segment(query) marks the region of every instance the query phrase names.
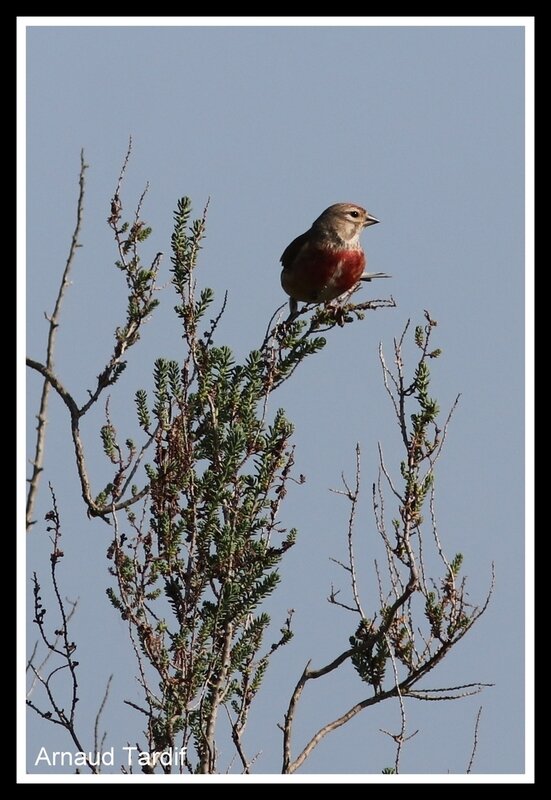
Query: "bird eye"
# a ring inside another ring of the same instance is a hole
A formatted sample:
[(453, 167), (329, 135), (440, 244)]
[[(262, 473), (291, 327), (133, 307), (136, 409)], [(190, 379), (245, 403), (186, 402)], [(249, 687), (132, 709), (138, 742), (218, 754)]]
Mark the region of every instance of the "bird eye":
[(359, 212), (354, 210), (349, 212), (350, 216), (354, 218), (358, 218), (359, 216)]

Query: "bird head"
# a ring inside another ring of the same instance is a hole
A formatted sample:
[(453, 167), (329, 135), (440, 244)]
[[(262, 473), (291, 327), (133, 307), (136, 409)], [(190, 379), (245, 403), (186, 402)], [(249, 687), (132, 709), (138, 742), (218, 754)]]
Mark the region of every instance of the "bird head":
[(321, 232), (329, 238), (336, 239), (349, 243), (357, 240), (364, 228), (379, 222), (380, 221), (362, 207), (351, 203), (338, 203), (326, 208), (313, 224), (312, 228)]

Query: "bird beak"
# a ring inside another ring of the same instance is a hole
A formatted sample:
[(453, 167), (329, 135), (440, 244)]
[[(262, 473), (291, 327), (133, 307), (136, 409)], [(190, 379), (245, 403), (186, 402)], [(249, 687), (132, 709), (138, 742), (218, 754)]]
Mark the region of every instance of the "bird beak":
[(365, 218), (364, 227), (370, 226), (370, 225), (374, 224), (379, 223), (379, 220), (372, 215), (368, 213)]

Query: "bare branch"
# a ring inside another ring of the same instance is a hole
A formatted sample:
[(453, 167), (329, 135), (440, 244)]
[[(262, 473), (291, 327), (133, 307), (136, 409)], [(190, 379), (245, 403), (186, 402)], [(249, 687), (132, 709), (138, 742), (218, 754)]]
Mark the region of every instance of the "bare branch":
[[(347, 712), (338, 718), (328, 723), (318, 730), (299, 755), (294, 761), (290, 762), (290, 749), (289, 749), (289, 760), (286, 753), (284, 760), (284, 767), (282, 772), (286, 774), (294, 773), (304, 762), (309, 756), (313, 750), (325, 736), (348, 722), (362, 710), (381, 701), (380, 696), (376, 695), (360, 702), (351, 707)], [(384, 696), (390, 696), (386, 692)], [(286, 723), (285, 728), (288, 728)]]
[[(330, 603), (338, 606), (346, 610), (351, 611), (355, 613), (357, 612), (357, 607), (349, 605), (338, 600), (337, 601), (337, 597), (340, 593), (340, 590), (335, 590), (332, 583), (330, 593), (327, 599)], [(342, 564), (339, 565), (343, 567), (348, 570), (348, 567)]]
[(28, 366), (41, 374), (46, 379), (46, 383), (52, 387), (58, 394), (69, 410), (72, 415), (80, 416), (79, 408), (73, 397), (65, 388), (54, 373), (52, 372), (50, 367), (27, 357), (25, 362)]
[(356, 509), (360, 491), (360, 484), (361, 462), (360, 446), (358, 442), (356, 445), (356, 474), (355, 487), (353, 495), (348, 527), (348, 549), (352, 591), (355, 604), (360, 617), (365, 617), (360, 600), (357, 585), (357, 580), (353, 544), (353, 537)]
[[(68, 408), (71, 418), (71, 431), (81, 489), (82, 497), (88, 509), (90, 516), (104, 517), (113, 509), (111, 505), (103, 507), (98, 506), (93, 497), (89, 478), (87, 470), (79, 423), (80, 418), (90, 406), (90, 401), (80, 410), (74, 399), (55, 375), (44, 365), (27, 357), (27, 365), (42, 374), (55, 390)], [(147, 495), (150, 486), (146, 485), (142, 490), (126, 500), (118, 503), (113, 507), (115, 511), (123, 510), (134, 504)], [(139, 460), (143, 459), (143, 454), (153, 439), (152, 436), (141, 450)], [(134, 468), (124, 486), (127, 488), (130, 481), (135, 472)]]
[(94, 751), (99, 752), (106, 735), (105, 733), (102, 735), (101, 742), (99, 738), (99, 725), (100, 719), (106, 705), (110, 691), (111, 684), (113, 677), (113, 673), (108, 678), (104, 694), (96, 715), (94, 725)]
[(132, 136), (129, 136), (129, 140), (127, 149), (126, 153), (121, 170), (119, 174), (117, 185), (115, 192), (115, 198), (119, 197), (122, 184), (124, 177), (129, 161), (132, 149)]
[[(36, 668), (36, 672), (38, 675), (42, 675), (43, 669), (55, 651), (56, 653), (59, 645), (60, 635), (59, 633), (53, 641), (53, 648), (48, 646), (48, 650), (43, 660)], [(72, 601), (66, 598), (66, 602), (71, 606), (71, 609), (67, 615), (67, 623), (69, 622), (76, 611), (79, 601), (79, 599)], [(38, 646), (38, 640), (33, 647), (33, 651), (27, 663), (27, 671), (31, 668), (34, 672), (34, 660)], [(30, 685), (25, 697), (29, 698), (33, 692), (37, 682), (36, 673)]]
[(431, 467), (429, 472), (432, 472), (433, 468), (441, 453), (448, 434), (449, 427), (452, 417), (456, 410), (462, 393), (458, 393), (449, 411), (439, 438), (439, 442), (433, 455), (431, 458)]
[(406, 720), (405, 709), (402, 694), (400, 690), (398, 672), (395, 657), (391, 642), (388, 636), (385, 633), (385, 638), (390, 654), (393, 671), (396, 690), (399, 702), (400, 709), (401, 727), (400, 732), (397, 736), (393, 736), (397, 746), (395, 760), (395, 770), (396, 774), (399, 774), (399, 770), (400, 758), (402, 746), (405, 740)]
[(383, 455), (382, 448), (379, 442), (378, 444), (379, 460), (382, 471), (386, 479), (391, 490), (398, 500), (402, 503), (404, 502), (404, 499), (396, 489), (394, 485), (391, 477), (385, 465)]
[(239, 719), (234, 723), (232, 719), (228, 708), (225, 706), (226, 713), (231, 726), (232, 734), (232, 739), (238, 755), (243, 767), (243, 774), (250, 774), (250, 770), (251, 764), (244, 753), (241, 741), (241, 737), (243, 729), (239, 724)]
[[(28, 698), (26, 704), (44, 719), (61, 726), (67, 731), (78, 750), (85, 752), (76, 730), (76, 710), (79, 699), (77, 673), (78, 661), (74, 660), (76, 644), (69, 639), (68, 622), (75, 610), (76, 603), (72, 604), (71, 612), (67, 613), (60, 591), (57, 574), (57, 567), (64, 555), (60, 547), (61, 531), (60, 519), (55, 495), (50, 483), (50, 490), (52, 498), (52, 509), (45, 518), (53, 524), (53, 528), (48, 528), (54, 533), (51, 537), (52, 549), (50, 556), (50, 577), (61, 622), (57, 630), (55, 643), (51, 642), (46, 631), (44, 621), (46, 610), (42, 604), (40, 584), (35, 572), (33, 576), (34, 612), (34, 621), (37, 625), (42, 639), (50, 652), (60, 657), (62, 664), (55, 668), (45, 677), (29, 662), (29, 666), (39, 684), (44, 688), (51, 710), (45, 711)], [(53, 677), (66, 669), (69, 673), (71, 689), (69, 710), (65, 711), (57, 701), (50, 685)], [(98, 770), (86, 757), (86, 764), (92, 773), (97, 774)], [(56, 644), (61, 639), (61, 646)]]
[(417, 689), (413, 691), (408, 691), (408, 697), (415, 699), (426, 701), (454, 700), (478, 694), (485, 688), (494, 687), (492, 683), (475, 682), (453, 687), (434, 689)]
[[(84, 160), (84, 151), (81, 149), (80, 160), (79, 183), (79, 193), (77, 203), (76, 221), (66, 262), (53, 313), (50, 317), (46, 317), (49, 323), (46, 354), (46, 368), (50, 373), (53, 369), (54, 356), (57, 333), (60, 322), (61, 309), (66, 290), (70, 284), (69, 277), (76, 253), (77, 248), (81, 246), (79, 242), (82, 221), (85, 187), (84, 177), (87, 166)], [(29, 483), (26, 508), (26, 526), (28, 530), (34, 524), (33, 515), (44, 459), (48, 401), (51, 383), (50, 379), (45, 379), (42, 390), (38, 415), (37, 434), (34, 457), (32, 463), (32, 473)]]
[(127, 699), (123, 701), (123, 702), (130, 707), (138, 711), (143, 714), (149, 719), (151, 718), (151, 710), (145, 709), (140, 706), (132, 701), (131, 701)]
[(482, 706), (480, 706), (476, 718), (473, 739), (473, 745), (469, 762), (466, 772), (467, 774), (471, 773), (473, 763), (478, 745), (478, 737), (480, 718), (481, 718)]
[(361, 455), (359, 442), (356, 445), (356, 456), (355, 485), (353, 490), (349, 487), (343, 474), (341, 477), (346, 491), (336, 490), (331, 490), (337, 494), (343, 494), (350, 501), (351, 505), (348, 523), (348, 531), (347, 535), (348, 547), (348, 556), (349, 562), (348, 566), (335, 559), (330, 559), (343, 567), (350, 575), (352, 593), (354, 601), (354, 608), (335, 600), (340, 591), (335, 591), (332, 586), (329, 598), (329, 602), (338, 605), (349, 610), (356, 611), (363, 619), (365, 616), (361, 604), (358, 591), (353, 542), (353, 536), (357, 506), (360, 492)]
[[(381, 347), (380, 354), (384, 384), (393, 404), (406, 452), (400, 468), (404, 488), (399, 492), (387, 468), (379, 445), (379, 478), (373, 489), (373, 508), (376, 526), (384, 544), (391, 588), (385, 592), (378, 564), (374, 562), (381, 607), (370, 620), (364, 619), (352, 639), (353, 648), (317, 672), (306, 667), (293, 692), (283, 727), (284, 741), (283, 773), (289, 773), (299, 768), (317, 745), (329, 733), (347, 722), (364, 708), (392, 697), (399, 697), (401, 728), (396, 735), (384, 730), (396, 743), (395, 773), (399, 772), (403, 743), (412, 737), (406, 735), (405, 696), (431, 701), (455, 699), (480, 692), (487, 684), (479, 683), (439, 690), (413, 690), (414, 686), (438, 665), (487, 608), (494, 586), (493, 566), (491, 586), (482, 608), (474, 607), (466, 600), (465, 578), (456, 585), (456, 577), (461, 566), (461, 553), (452, 562), (446, 558), (437, 531), (432, 484), (432, 473), (458, 399), (454, 403), (442, 431), (437, 426), (438, 404), (428, 393), (430, 373), (426, 361), (439, 355), (439, 350), (429, 350), (430, 334), (436, 324), (426, 312), (427, 326), (416, 326), (414, 340), (421, 352), (412, 381), (406, 381), (402, 351), (409, 320), (398, 340), (394, 341), (395, 371), (387, 367)], [(373, 696), (353, 706), (344, 714), (319, 728), (295, 760), (291, 759), (291, 734), (296, 708), (306, 682), (334, 670), (349, 658), (362, 679), (373, 687)], [(438, 582), (426, 574), (424, 561), (421, 510), (429, 492), (433, 536), (437, 550), (446, 568), (446, 576)], [(361, 610), (357, 589), (351, 535), (359, 489), (359, 452), (357, 448), (356, 486), (352, 489), (343, 478), (344, 489), (336, 492), (347, 497), (353, 506), (348, 531), (349, 565), (332, 559), (354, 577), (352, 592), (357, 610)], [(398, 504), (397, 513), (392, 521), (393, 537), (387, 534), (383, 492), (381, 486), (383, 475)], [(419, 627), (419, 634), (424, 644), (422, 652), (417, 649), (412, 599), (416, 595), (423, 604), (427, 634)], [(382, 689), (388, 660), (391, 664), (394, 678), (392, 689)], [(332, 586), (329, 601), (348, 610), (353, 607), (337, 600), (338, 593)], [(412, 414), (409, 409), (409, 397), (416, 407)], [(403, 667), (407, 671), (400, 681), (399, 670)], [(428, 591), (427, 584), (434, 586), (434, 591)]]

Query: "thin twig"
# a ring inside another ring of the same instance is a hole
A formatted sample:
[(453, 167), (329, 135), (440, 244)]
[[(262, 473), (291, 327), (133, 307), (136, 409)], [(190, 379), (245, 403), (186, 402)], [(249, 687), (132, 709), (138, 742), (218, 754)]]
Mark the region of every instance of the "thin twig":
[[(27, 358), (27, 365), (42, 375), (47, 385), (46, 398), (51, 387), (55, 390), (68, 409), (71, 420), (71, 431), (82, 495), (90, 516), (102, 517), (106, 522), (110, 508), (97, 505), (93, 495), (87, 469), (80, 429), (80, 420), (97, 401), (106, 388), (114, 384), (126, 365), (122, 355), (140, 339), (140, 330), (154, 307), (153, 295), (158, 290), (155, 283), (161, 263), (162, 253), (157, 253), (148, 270), (147, 286), (142, 285), (142, 272), (137, 271), (138, 258), (136, 248), (140, 238), (140, 229), (143, 224), (139, 219), (141, 209), (147, 190), (147, 185), (139, 200), (133, 225), (128, 240), (123, 240), (122, 235), (126, 228), (120, 225), (122, 206), (119, 194), (132, 149), (131, 137), (119, 176), (115, 193), (111, 201), (111, 211), (108, 222), (114, 233), (120, 259), (118, 266), (122, 266), (130, 293), (126, 324), (116, 330), (114, 350), (105, 367), (97, 377), (95, 390), (88, 390), (88, 399), (81, 407), (54, 372), (53, 365), (53, 347), (61, 302), (67, 282), (67, 276), (76, 247), (82, 214), (83, 178), (85, 166), (81, 152), (81, 192), (78, 205), (77, 224), (57, 303), (50, 321), (50, 330), (46, 364)], [(119, 464), (120, 471), (114, 482), (119, 488), (117, 498), (122, 498), (128, 489), (146, 450), (155, 438), (150, 438), (141, 451), (135, 463)], [(149, 488), (147, 484), (143, 489), (115, 505), (115, 510), (121, 510), (132, 505), (147, 495)], [(36, 482), (32, 478), (28, 499), (33, 500), (41, 466), (41, 457), (35, 459)], [(131, 261), (126, 258), (128, 251), (135, 253)], [(41, 415), (45, 423), (45, 404), (43, 413), (39, 414), (39, 426)], [(32, 523), (31, 514), (27, 513), (27, 524)], [(121, 491), (119, 486), (125, 477)], [(127, 469), (131, 473), (125, 476)]]
[(122, 184), (124, 177), (129, 161), (132, 149), (132, 136), (129, 136), (129, 140), (127, 149), (124, 161), (121, 170), (119, 174), (117, 185), (115, 192), (115, 198), (119, 199)]
[(380, 443), (378, 443), (379, 462), (380, 462), (381, 469), (386, 479), (391, 490), (398, 500), (402, 503), (405, 502), (403, 498), (400, 494), (395, 487), (391, 477), (386, 467), (384, 460), (382, 448)]
[(433, 484), (430, 493), (429, 506), (431, 521), (431, 526), (433, 535), (438, 553), (446, 568), (449, 577), (455, 587), (454, 575), (449, 562), (443, 550), (438, 533), (438, 529), (436, 520), (435, 499), (435, 489)]
[(468, 774), (470, 774), (478, 745), (478, 737), (480, 718), (481, 718), (482, 706), (480, 706), (477, 714), (475, 724), (472, 750), (468, 766), (466, 772)]
[[(100, 719), (108, 699), (111, 683), (113, 678), (113, 674), (111, 674), (108, 679), (103, 698), (98, 709), (95, 719), (94, 728), (94, 750), (97, 754), (101, 749), (101, 743), (98, 736)], [(102, 742), (105, 737), (105, 732), (102, 737)]]
[[(70, 413), (71, 421), (71, 431), (82, 497), (88, 509), (90, 516), (105, 517), (111, 509), (111, 505), (103, 507), (98, 506), (93, 497), (89, 478), (86, 466), (86, 461), (80, 432), (79, 419), (89, 407), (90, 401), (83, 407), (79, 408), (75, 400), (55, 375), (44, 365), (27, 357), (26, 362), (29, 367), (36, 370), (45, 377), (66, 405)], [(126, 500), (118, 503), (113, 507), (117, 511), (127, 508), (146, 496), (149, 490), (148, 483), (142, 490)], [(144, 454), (142, 450), (140, 457)], [(151, 443), (148, 441), (147, 446)]]
[(453, 687), (433, 689), (417, 689), (413, 691), (408, 691), (408, 697), (419, 700), (428, 701), (453, 700), (475, 695), (479, 693), (485, 688), (489, 688), (495, 685), (491, 683), (475, 682)]
[(382, 731), (393, 739), (396, 744), (395, 769), (395, 773), (399, 775), (399, 770), (400, 758), (403, 744), (417, 734), (418, 730), (406, 737), (405, 733), (406, 729), (406, 717), (403, 697), (400, 686), (396, 661), (394, 651), (389, 637), (385, 634), (385, 638), (390, 655), (395, 683), (396, 692), (399, 700), (401, 724), (400, 734), (392, 734), (387, 731)]
[(458, 393), (448, 413), (446, 420), (442, 429), (438, 444), (433, 455), (432, 455), (430, 460), (431, 464), (430, 469), (427, 474), (433, 471), (434, 466), (440, 455), (447, 437), (450, 423), (459, 403), (461, 397), (461, 393)]
[(350, 501), (351, 505), (348, 523), (347, 542), (348, 540), (348, 554), (349, 564), (346, 565), (334, 558), (330, 559), (345, 569), (350, 575), (351, 586), (355, 607), (348, 606), (348, 605), (336, 600), (339, 591), (335, 591), (332, 585), (330, 595), (328, 599), (331, 603), (338, 605), (348, 610), (357, 611), (361, 618), (365, 618), (358, 593), (357, 580), (353, 542), (353, 537), (356, 513), (360, 490), (361, 457), (360, 446), (358, 442), (356, 445), (356, 457), (355, 486), (353, 490), (349, 487), (343, 474), (341, 477), (346, 491), (338, 490), (330, 490), (336, 494), (342, 494)]
[(355, 565), (353, 542), (353, 537), (356, 509), (360, 491), (361, 457), (360, 446), (358, 442), (356, 445), (356, 479), (354, 492), (351, 502), (352, 504), (350, 513), (347, 538), (352, 591), (357, 610), (361, 618), (366, 618), (359, 598)]
[[(54, 652), (57, 652), (60, 635), (59, 633), (54, 640), (52, 648), (48, 647), (48, 650), (43, 660), (36, 668), (36, 672), (40, 675), (42, 675), (42, 671), (48, 661)], [(66, 598), (66, 602), (71, 606), (71, 609), (67, 616), (67, 623), (69, 622), (76, 611), (79, 602), (79, 598), (75, 601), (71, 601)], [(38, 641), (34, 645), (33, 651), (27, 663), (27, 671), (30, 669), (34, 669), (33, 661), (37, 651)], [(29, 698), (34, 690), (37, 681), (36, 674), (25, 696)]]
[(400, 709), (401, 727), (398, 741), (397, 742), (397, 748), (395, 760), (395, 769), (397, 775), (399, 772), (399, 765), (402, 746), (404, 739), (406, 727), (406, 720), (404, 704), (402, 694), (400, 690), (398, 674), (394, 653), (389, 637), (385, 633), (385, 638), (389, 650), (396, 688), (399, 702)]
[[(238, 727), (239, 720), (234, 723), (231, 718), (230, 712), (226, 705), (224, 707), (231, 727), (232, 735), (232, 739), (238, 755), (243, 767), (243, 774), (250, 774), (250, 767), (251, 765), (244, 752), (241, 742), (241, 736), (243, 728)], [(231, 766), (231, 762), (227, 771), (229, 773)]]
[[(45, 609), (42, 604), (37, 574), (33, 573), (34, 621), (37, 625), (42, 639), (47, 648), (62, 659), (61, 665), (55, 668), (44, 678), (31, 662), (29, 665), (36, 679), (45, 691), (51, 710), (44, 711), (28, 698), (26, 704), (44, 719), (62, 726), (68, 733), (79, 751), (85, 752), (76, 730), (75, 718), (78, 699), (78, 684), (76, 670), (79, 663), (72, 658), (77, 645), (69, 640), (68, 622), (74, 611), (75, 603), (69, 613), (66, 611), (60, 590), (57, 575), (57, 566), (64, 555), (60, 546), (61, 528), (55, 493), (50, 483), (50, 491), (52, 499), (52, 510), (45, 516), (53, 525), (53, 533), (51, 537), (52, 549), (50, 556), (50, 575), (57, 606), (61, 619), (61, 623), (56, 634), (62, 641), (62, 647), (55, 646), (49, 639), (44, 626)], [(69, 671), (71, 683), (69, 710), (67, 711), (57, 702), (50, 684), (55, 675), (65, 670)], [(87, 756), (84, 760), (92, 773), (97, 774), (98, 770)]]
[[(82, 222), (85, 187), (84, 175), (87, 168), (84, 159), (84, 150), (80, 152), (79, 193), (77, 203), (77, 217), (65, 266), (53, 313), (50, 317), (45, 316), (49, 323), (46, 357), (46, 368), (50, 373), (53, 369), (55, 346), (62, 305), (66, 290), (70, 284), (69, 277), (77, 249), (80, 245), (79, 240)], [(33, 515), (44, 460), (47, 417), (47, 410), (51, 381), (45, 378), (42, 389), (38, 415), (37, 434), (34, 457), (32, 463), (32, 473), (29, 483), (26, 508), (26, 526), (28, 530), (34, 524)]]

